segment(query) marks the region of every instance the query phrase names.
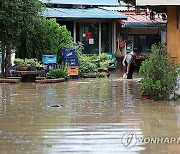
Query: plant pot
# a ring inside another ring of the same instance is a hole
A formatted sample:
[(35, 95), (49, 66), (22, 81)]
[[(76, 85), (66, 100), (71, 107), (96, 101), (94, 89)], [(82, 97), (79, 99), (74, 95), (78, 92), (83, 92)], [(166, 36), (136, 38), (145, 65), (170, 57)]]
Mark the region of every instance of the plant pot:
[(44, 68), (42, 67), (36, 67), (37, 70), (44, 70)]
[(96, 76), (94, 75), (89, 75), (87, 74), (82, 77), (84, 78), (96, 78)]
[(99, 73), (105, 72), (103, 73), (107, 73), (107, 77), (111, 76), (110, 75), (110, 71), (109, 70), (99, 69), (98, 70)]
[(32, 66), (28, 68), (30, 69), (28, 70), (32, 71), (36, 71), (36, 67)]
[(98, 69), (99, 74), (100, 73), (104, 72), (108, 74), (110, 74), (110, 71), (107, 69)]
[(142, 94), (142, 98), (145, 99), (151, 99), (151, 95), (149, 94)]
[(29, 67), (27, 66), (19, 66), (15, 69), (18, 71), (28, 71), (29, 69)]

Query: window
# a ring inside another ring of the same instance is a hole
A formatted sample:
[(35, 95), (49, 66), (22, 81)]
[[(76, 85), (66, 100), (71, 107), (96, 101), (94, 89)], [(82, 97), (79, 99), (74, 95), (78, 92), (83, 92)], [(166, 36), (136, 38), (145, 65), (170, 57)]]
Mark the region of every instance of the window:
[(161, 42), (161, 36), (157, 34), (152, 35), (150, 34), (146, 35), (134, 35), (134, 48), (138, 48), (140, 52), (147, 52), (151, 47), (154, 43), (158, 43)]
[(77, 41), (79, 41), (83, 43), (84, 44), (84, 48), (83, 53), (86, 54), (99, 54), (99, 24), (97, 23), (77, 23), (77, 36), (76, 34), (77, 38)]
[(101, 26), (101, 32), (102, 30), (101, 35), (101, 42), (102, 40), (101, 44), (102, 48), (102, 52), (112, 52), (112, 23), (102, 23)]

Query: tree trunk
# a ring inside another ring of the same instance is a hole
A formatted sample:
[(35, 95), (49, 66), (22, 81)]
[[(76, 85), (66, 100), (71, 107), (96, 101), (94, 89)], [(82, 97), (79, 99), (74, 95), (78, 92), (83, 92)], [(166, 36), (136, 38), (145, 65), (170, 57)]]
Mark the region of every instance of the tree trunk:
[(9, 48), (7, 48), (6, 51), (5, 64), (5, 78), (10, 75), (10, 74), (9, 70), (8, 70), (11, 65), (11, 52)]
[(5, 78), (5, 70), (4, 72), (5, 68), (5, 50), (3, 48), (2, 53), (2, 57), (1, 70), (1, 77), (4, 78)]

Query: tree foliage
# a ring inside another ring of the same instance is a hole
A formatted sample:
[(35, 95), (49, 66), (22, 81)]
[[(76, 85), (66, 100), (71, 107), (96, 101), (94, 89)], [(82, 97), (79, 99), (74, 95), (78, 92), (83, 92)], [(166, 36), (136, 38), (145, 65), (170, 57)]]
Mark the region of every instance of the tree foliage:
[(42, 8), (40, 7), (42, 6), (40, 2), (37, 0), (12, 0), (14, 1), (8, 0), (4, 0), (0, 2), (0, 31), (1, 39), (0, 37), (1, 44), (7, 47), (9, 47), (11, 44), (11, 48), (15, 48), (19, 40), (18, 40), (21, 35), (24, 35), (25, 32), (27, 37), (29, 35), (34, 31), (34, 26), (41, 16), (40, 12)]
[(70, 33), (66, 28), (66, 26), (61, 26), (57, 23), (55, 19), (44, 19), (42, 20), (41, 21), (41, 29), (42, 27), (41, 31), (40, 29), (42, 37), (41, 40), (43, 44), (41, 51), (44, 54), (57, 54), (63, 48), (67, 47), (71, 47), (73, 43), (73, 40)]
[(1, 0), (0, 3), (0, 39), (1, 45), (0, 43), (0, 48), (2, 52), (2, 72), (4, 72), (4, 66), (6, 63), (6, 70), (7, 70), (9, 59), (10, 53), (12, 49), (16, 49), (21, 37), (24, 36), (24, 39), (28, 39), (31, 36), (34, 29), (35, 24), (41, 17), (42, 4), (37, 0)]
[[(23, 48), (25, 51), (25, 57), (32, 58), (32, 57), (36, 57), (39, 59), (41, 59), (42, 55), (45, 54), (57, 54), (58, 56), (58, 61), (60, 58), (62, 48), (71, 47), (73, 43), (73, 40), (70, 33), (66, 28), (65, 26), (61, 26), (57, 23), (55, 19), (42, 19), (38, 21), (35, 26), (34, 31), (31, 37), (27, 40), (22, 37), (22, 40), (19, 45), (18, 50), (19, 51), (21, 51), (22, 47), (24, 44), (28, 44), (27, 48)], [(19, 54), (19, 57), (23, 58), (22, 55)]]

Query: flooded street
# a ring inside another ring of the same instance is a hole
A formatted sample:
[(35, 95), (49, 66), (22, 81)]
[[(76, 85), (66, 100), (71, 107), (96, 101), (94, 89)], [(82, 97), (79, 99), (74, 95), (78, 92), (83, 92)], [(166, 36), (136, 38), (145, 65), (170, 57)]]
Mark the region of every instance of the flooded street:
[[(70, 153), (77, 154), (124, 154), (153, 154), (157, 153), (180, 154), (180, 103), (174, 102), (166, 102), (147, 100), (141, 99), (138, 89), (139, 80), (128, 81), (120, 79), (117, 74), (106, 79), (82, 79), (54, 84), (22, 83), (18, 84), (0, 84), (0, 91), (0, 154), (27, 154), (25, 153), (42, 154)], [(152, 142), (152, 139), (160, 139), (159, 143)], [(167, 137), (170, 141), (163, 142)]]

